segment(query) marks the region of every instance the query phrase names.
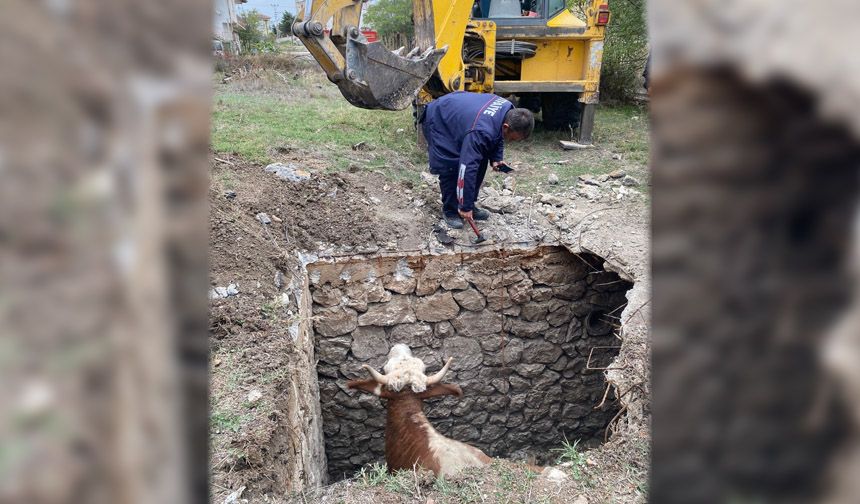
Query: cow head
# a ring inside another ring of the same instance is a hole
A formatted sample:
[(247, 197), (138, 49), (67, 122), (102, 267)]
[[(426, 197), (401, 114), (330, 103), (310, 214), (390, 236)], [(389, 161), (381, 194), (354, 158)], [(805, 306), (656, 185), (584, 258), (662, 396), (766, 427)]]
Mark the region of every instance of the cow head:
[(448, 384), (442, 384), (441, 381), (447, 372), (453, 359), (449, 358), (441, 370), (430, 376), (425, 375), (426, 366), (421, 359), (413, 356), (409, 347), (404, 344), (396, 344), (390, 350), (387, 361), (383, 368), (385, 375), (368, 365), (362, 365), (371, 375), (373, 379), (349, 381), (348, 387), (370, 393), (386, 399), (393, 399), (417, 395), (419, 399), (423, 399), (436, 396), (447, 395), (462, 396), (462, 391), (459, 386)]

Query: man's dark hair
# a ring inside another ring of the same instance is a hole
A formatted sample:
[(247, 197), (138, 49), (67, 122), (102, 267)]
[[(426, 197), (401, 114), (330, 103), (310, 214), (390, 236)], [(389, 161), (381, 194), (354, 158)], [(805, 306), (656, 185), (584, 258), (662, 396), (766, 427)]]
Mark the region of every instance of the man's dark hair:
[(508, 124), (511, 131), (522, 135), (524, 139), (530, 136), (534, 127), (534, 116), (532, 112), (525, 108), (512, 108), (505, 116), (504, 123)]

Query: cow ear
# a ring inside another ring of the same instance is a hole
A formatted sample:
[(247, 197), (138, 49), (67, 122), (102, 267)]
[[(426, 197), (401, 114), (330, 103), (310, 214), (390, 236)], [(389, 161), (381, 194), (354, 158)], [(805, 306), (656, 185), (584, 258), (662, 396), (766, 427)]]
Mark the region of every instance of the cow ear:
[(375, 395), (379, 397), (387, 399), (392, 398), (393, 395), (380, 384), (372, 379), (368, 379), (364, 380), (352, 380), (346, 383), (348, 388), (361, 391)]
[(463, 395), (462, 389), (458, 385), (448, 384), (435, 384), (430, 386), (423, 392), (418, 394), (418, 397), (423, 400), (434, 397), (450, 395), (459, 397)]
[(364, 380), (352, 380), (346, 383), (349, 389), (359, 390), (364, 392), (373, 394), (379, 396), (381, 392), (382, 387), (379, 383), (374, 380), (370, 379)]

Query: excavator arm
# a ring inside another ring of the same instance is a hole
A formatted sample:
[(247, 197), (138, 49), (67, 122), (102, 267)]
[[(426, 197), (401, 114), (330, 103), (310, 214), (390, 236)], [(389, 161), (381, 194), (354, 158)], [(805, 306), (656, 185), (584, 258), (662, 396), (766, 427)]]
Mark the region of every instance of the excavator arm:
[[(566, 121), (564, 106), (557, 106), (559, 95), (572, 94), (584, 105), (580, 130), (581, 138), (589, 138), (594, 109), (598, 94), (605, 30), (610, 18), (609, 0), (589, 0), (581, 21), (558, 0), (535, 0), (530, 4), (539, 11), (538, 16), (524, 15), (519, 0), (413, 0), (414, 49), (407, 54), (401, 49), (389, 51), (379, 42), (368, 42), (359, 29), (364, 0), (298, 0), (298, 20), (292, 30), (351, 104), (366, 109), (399, 110), (409, 107), (415, 96), (419, 107), (444, 94), (455, 91), (493, 92), (504, 96), (514, 94), (539, 98), (546, 121), (548, 109)], [(472, 20), (473, 10), (480, 11)]]
[[(446, 55), (448, 47), (436, 48), (436, 27), (433, 14), (432, 0), (413, 0), (416, 41), (416, 47), (407, 54), (403, 55), (403, 48), (391, 52), (379, 42), (368, 42), (359, 29), (362, 6), (365, 0), (307, 0), (303, 5), (299, 5), (298, 21), (292, 27), (294, 35), (299, 38), (326, 73), (329, 80), (338, 86), (343, 96), (353, 105), (367, 109), (400, 110), (410, 106), (415, 94), (434, 74), (440, 61)], [(465, 0), (453, 0), (452, 4), (465, 3)]]

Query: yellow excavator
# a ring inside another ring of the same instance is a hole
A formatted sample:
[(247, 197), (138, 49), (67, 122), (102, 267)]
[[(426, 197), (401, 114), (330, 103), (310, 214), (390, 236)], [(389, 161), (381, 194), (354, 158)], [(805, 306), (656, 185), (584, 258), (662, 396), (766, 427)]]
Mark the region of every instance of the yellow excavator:
[(567, 8), (565, 0), (413, 0), (414, 46), (408, 53), (402, 48), (390, 52), (380, 41), (369, 42), (360, 30), (362, 7), (366, 0), (306, 0), (297, 2), (299, 12), (292, 30), (351, 104), (366, 109), (401, 110), (413, 105), (417, 112), (434, 98), (456, 91), (492, 93), (513, 98), (519, 105), (540, 113), (545, 128), (577, 131), (579, 143), (591, 143), (595, 106), (597, 102), (605, 31), (611, 17), (607, 0), (592, 0), (584, 7), (585, 19), (580, 19)]

